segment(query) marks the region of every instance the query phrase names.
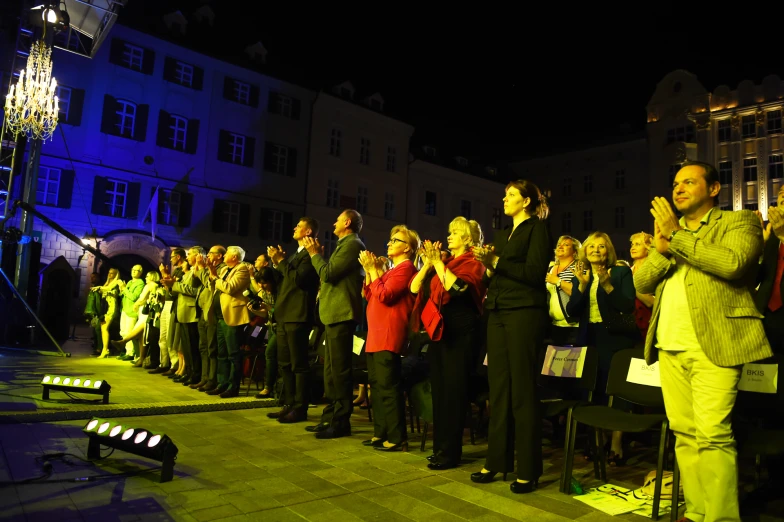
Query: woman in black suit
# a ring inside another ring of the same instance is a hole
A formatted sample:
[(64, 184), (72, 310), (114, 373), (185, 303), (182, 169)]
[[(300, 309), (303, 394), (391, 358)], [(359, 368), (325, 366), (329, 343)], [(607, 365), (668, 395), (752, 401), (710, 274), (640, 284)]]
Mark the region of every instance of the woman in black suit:
[[(610, 365), (613, 355), (618, 351), (633, 347), (641, 341), (635, 323), (628, 333), (619, 333), (608, 330), (607, 323), (612, 314), (618, 312), (630, 315), (634, 314), (636, 293), (631, 269), (627, 266), (616, 266), (617, 256), (613, 245), (608, 235), (602, 232), (594, 232), (585, 240), (579, 254), (579, 259), (574, 273), (572, 294), (566, 312), (572, 317), (579, 317), (577, 346), (594, 346), (598, 348), (599, 362), (599, 369), (593, 401), (598, 404), (606, 404), (606, 397), (605, 393)], [(623, 464), (622, 432), (614, 432), (610, 454), (608, 458), (610, 466)], [(623, 403), (616, 401), (614, 407), (624, 407)]]
[(517, 448), (517, 480), (510, 485), (514, 493), (532, 492), (542, 472), (541, 431), (540, 407), (536, 383), (537, 365), (537, 351), (543, 342), (548, 322), (547, 292), (542, 281), (546, 274), (552, 251), (551, 239), (545, 220), (549, 211), (545, 199), (536, 185), (523, 179), (509, 183), (503, 200), (505, 214), (512, 217), (513, 225), (500, 231), (491, 247), (474, 248), (474, 254), (486, 267), (489, 287), (484, 306), (487, 318), (487, 350), (490, 408), (491, 412), (488, 439), (488, 454), (484, 469), (471, 475), (472, 482), (489, 483), (498, 472), (505, 474), (514, 469), (514, 453)]

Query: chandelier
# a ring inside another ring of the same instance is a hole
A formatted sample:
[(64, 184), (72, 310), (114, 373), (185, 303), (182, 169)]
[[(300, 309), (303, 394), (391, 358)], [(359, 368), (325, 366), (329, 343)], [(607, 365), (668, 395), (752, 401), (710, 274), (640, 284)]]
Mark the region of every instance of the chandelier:
[(50, 139), (57, 125), (59, 114), (59, 101), (56, 95), (57, 81), (51, 76), (52, 72), (51, 48), (46, 45), (43, 40), (38, 40), (32, 46), (28, 59), (26, 70), (21, 71), (16, 85), (12, 85), (6, 100), (4, 109), (6, 122), (11, 133), (22, 133), (30, 139), (38, 139), (43, 140)]

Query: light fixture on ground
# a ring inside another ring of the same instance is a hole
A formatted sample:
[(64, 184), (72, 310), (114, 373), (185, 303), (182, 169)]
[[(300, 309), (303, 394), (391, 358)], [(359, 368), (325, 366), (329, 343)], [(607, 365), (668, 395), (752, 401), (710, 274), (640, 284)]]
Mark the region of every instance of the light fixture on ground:
[(109, 394), (111, 390), (111, 386), (104, 380), (90, 378), (66, 376), (54, 375), (47, 374), (42, 379), (41, 384), (43, 388), (42, 398), (45, 400), (49, 399), (49, 394), (50, 390), (54, 390), (66, 392), (95, 394), (103, 396), (103, 404), (109, 404)]
[(115, 421), (93, 417), (85, 426), (83, 430), (89, 437), (88, 451), (87, 455), (89, 459), (100, 459), (100, 446), (102, 445), (161, 462), (162, 464), (160, 482), (167, 482), (172, 480), (174, 463), (178, 452), (178, 448), (167, 435), (142, 428), (137, 428)]

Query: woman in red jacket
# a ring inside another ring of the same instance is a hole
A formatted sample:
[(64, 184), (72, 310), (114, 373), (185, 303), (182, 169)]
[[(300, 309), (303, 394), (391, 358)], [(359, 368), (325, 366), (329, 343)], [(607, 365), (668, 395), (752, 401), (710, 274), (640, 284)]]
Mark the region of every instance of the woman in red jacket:
[(368, 302), (367, 313), (368, 332), (365, 347), (367, 357), (368, 381), (373, 394), (372, 406), (374, 425), (374, 437), (362, 443), (383, 451), (407, 451), (407, 438), (401, 372), (401, 354), (408, 341), (408, 325), (415, 299), (409, 290), (409, 283), (416, 273), (413, 261), (420, 246), (419, 234), (400, 224), (392, 229), (387, 252), (393, 268), (384, 271), (383, 263), (373, 253), (366, 251), (361, 252), (359, 260), (365, 271), (364, 294)]

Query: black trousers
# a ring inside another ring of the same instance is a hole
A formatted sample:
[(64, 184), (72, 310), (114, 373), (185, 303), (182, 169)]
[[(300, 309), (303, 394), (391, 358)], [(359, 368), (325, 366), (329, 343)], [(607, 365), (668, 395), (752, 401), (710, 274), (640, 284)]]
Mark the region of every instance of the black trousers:
[(144, 334), (144, 342), (147, 346), (147, 355), (150, 358), (151, 366), (156, 368), (159, 366), (160, 354), (159, 337), (160, 339), (160, 328), (154, 326), (152, 322), (147, 322)]
[(325, 395), (330, 403), (323, 410), (321, 422), (337, 428), (350, 428), (350, 417), (353, 411), (353, 382), (352, 377), (353, 335), (356, 329), (356, 324), (353, 320), (340, 323), (325, 325), (326, 339), (326, 345), (324, 367), (324, 379)]
[(288, 323), (278, 323), (276, 327), (276, 338), (278, 354), (277, 358), (283, 384), (282, 398), (284, 404), (301, 411), (306, 411), (309, 405), (310, 393), (309, 379), (311, 374), (308, 359), (308, 340), (311, 328), (308, 323), (290, 322)]
[(178, 333), (180, 340), (180, 349), (184, 357), (188, 373), (194, 378), (201, 378), (202, 368), (201, 356), (199, 349), (199, 337), (198, 322), (191, 323), (178, 323)]
[(199, 350), (201, 362), (201, 380), (205, 382), (217, 385), (217, 354), (218, 350), (217, 345), (217, 323), (210, 323), (202, 317), (198, 322)]
[(390, 351), (381, 351), (377, 352), (366, 353), (368, 374), (368, 381), (373, 394), (371, 403), (372, 407), (374, 426), (374, 437), (396, 444), (407, 440), (407, 432), (401, 373), (402, 361), (400, 355)]
[(490, 417), (488, 440), (488, 453), (485, 466), (488, 470), (503, 473), (513, 471), (515, 448), (517, 452), (517, 479), (536, 481), (543, 472), (541, 441), (541, 409), (536, 382), (537, 368), (537, 352), (542, 344), (548, 321), (547, 310), (535, 308), (520, 308), (511, 310), (489, 310), (487, 334)]
[(466, 423), (466, 418), (469, 401), (469, 377), (473, 362), (472, 354), (479, 342), (479, 324), (478, 319), (474, 321), (475, 328), (450, 328), (450, 322), (446, 321), (442, 341), (430, 343), (427, 353), (430, 370), (433, 412), (433, 450), (440, 463), (449, 464), (458, 464), (462, 457), (463, 435)]

